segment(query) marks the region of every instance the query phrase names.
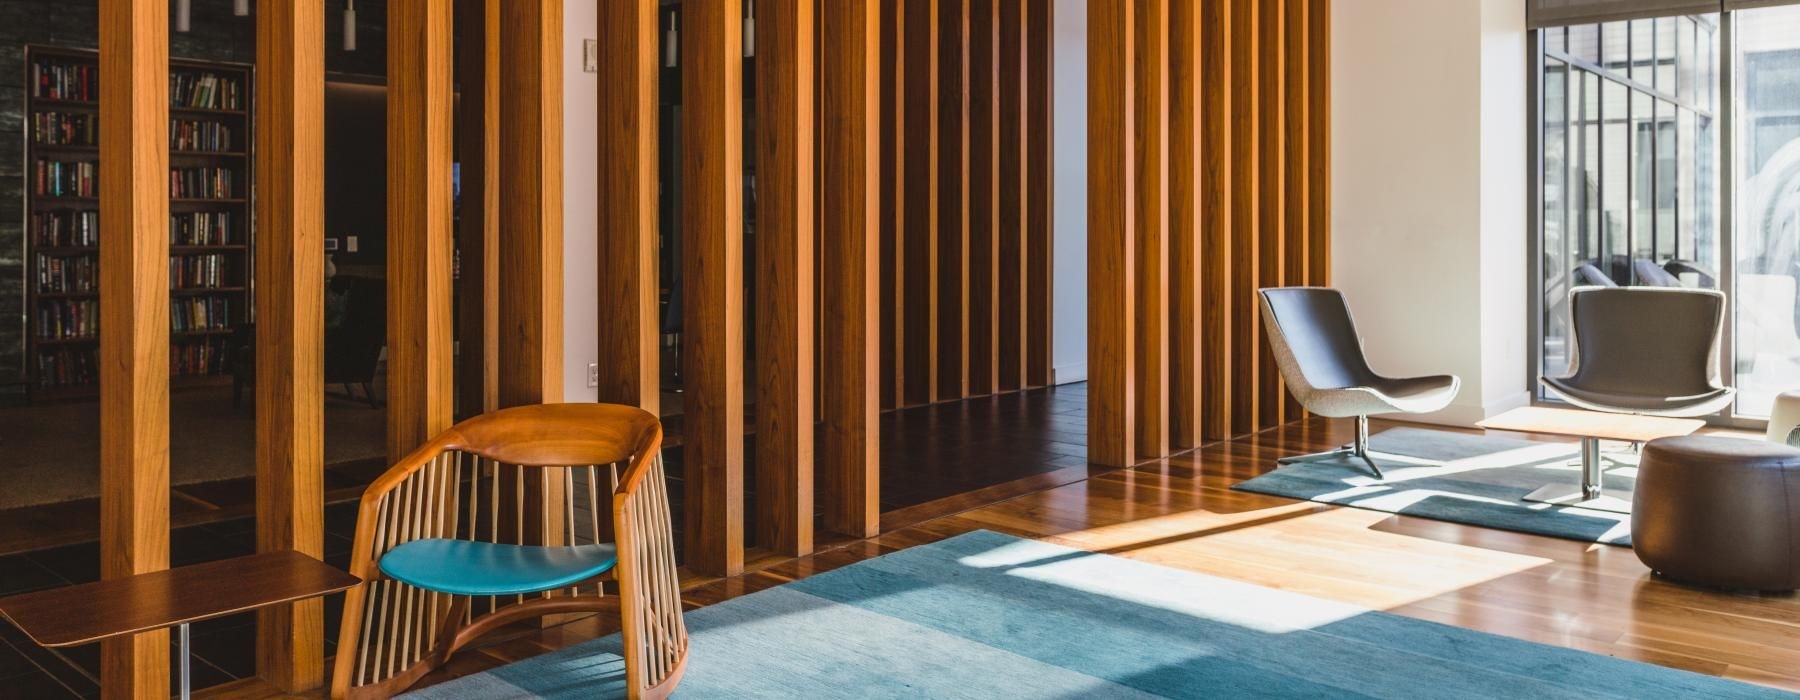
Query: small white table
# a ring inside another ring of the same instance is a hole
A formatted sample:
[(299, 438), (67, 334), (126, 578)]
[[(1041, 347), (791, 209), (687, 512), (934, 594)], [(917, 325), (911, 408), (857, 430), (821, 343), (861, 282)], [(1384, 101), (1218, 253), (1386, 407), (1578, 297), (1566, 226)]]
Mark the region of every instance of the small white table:
[(1477, 423), (1481, 428), (1574, 437), (1581, 438), (1581, 482), (1579, 487), (1560, 483), (1547, 484), (1526, 495), (1524, 500), (1622, 513), (1631, 512), (1631, 502), (1603, 494), (1600, 440), (1643, 442), (1658, 438), (1688, 435), (1705, 426), (1704, 420), (1684, 419), (1533, 406), (1516, 409)]

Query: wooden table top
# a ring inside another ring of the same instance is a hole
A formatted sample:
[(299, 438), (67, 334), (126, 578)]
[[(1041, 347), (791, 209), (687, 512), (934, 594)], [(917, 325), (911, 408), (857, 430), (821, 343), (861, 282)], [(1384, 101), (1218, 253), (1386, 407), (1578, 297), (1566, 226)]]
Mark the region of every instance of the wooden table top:
[(9, 619), (35, 642), (44, 647), (75, 646), (330, 594), (356, 586), (361, 579), (295, 551), (278, 551), (233, 558), (128, 577), (27, 593), (0, 599), (0, 614)]
[(1705, 426), (1704, 420), (1625, 414), (1617, 414), (1575, 409), (1531, 406), (1515, 409), (1479, 422), (1477, 426), (1488, 429), (1637, 442), (1645, 442), (1656, 438), (1688, 435)]

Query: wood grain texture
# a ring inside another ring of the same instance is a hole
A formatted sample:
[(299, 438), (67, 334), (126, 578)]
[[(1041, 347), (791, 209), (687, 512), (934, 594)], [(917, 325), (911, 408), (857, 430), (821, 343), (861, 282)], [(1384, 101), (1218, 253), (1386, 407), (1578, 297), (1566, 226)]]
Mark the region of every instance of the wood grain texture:
[(436, 0), (390, 0), (387, 6), (388, 25), (413, 28), (390, 36), (387, 54), (389, 82), (387, 105), (388, 298), (387, 329), (387, 457), (391, 464), (452, 424), (454, 396), (451, 293), (454, 171), (452, 5)]
[(1029, 220), (1026, 194), (1029, 183), (1027, 164), (1027, 62), (1026, 43), (1028, 14), (1033, 3), (1023, 0), (998, 0), (998, 27), (996, 79), (997, 89), (997, 256), (998, 260), (996, 345), (998, 390), (1015, 390), (1027, 386), (1027, 375), (1031, 309), (1035, 305), (1048, 306), (1050, 299), (1029, 298), (1026, 287), (1030, 264), (1024, 230)]
[(880, 510), (879, 337), (881, 309), (876, 305), (880, 194), (879, 25), (878, 0), (826, 0), (820, 11), (823, 153), (820, 191), (824, 214), (822, 225), (835, 233), (825, 237), (821, 253), (824, 264), (823, 311), (824, 345), (831, 361), (824, 363), (824, 456), (821, 480), (825, 526), (834, 532), (855, 537), (873, 536), (879, 529)]
[[(967, 0), (968, 17), (968, 117), (967, 136), (968, 152), (967, 213), (968, 259), (967, 320), (968, 346), (967, 383), (970, 396), (994, 395), (999, 389), (999, 362), (1000, 308), (1003, 302), (999, 295), (1001, 269), (998, 165), (1000, 160), (998, 78), (998, 0)], [(1004, 302), (1016, 308), (1017, 299)]]
[[(256, 309), (257, 545), (261, 552), (293, 550), (318, 559), (324, 555), (323, 315), (324, 279), (324, 48), (322, 0), (281, 0), (264, 4), (257, 15), (256, 163), (258, 240)], [(323, 602), (315, 599), (259, 611), (256, 650), (259, 674), (289, 692), (306, 691), (323, 685)], [(448, 227), (448, 175), (443, 180), (444, 227)], [(441, 400), (448, 402), (448, 385), (439, 388)], [(440, 259), (448, 276), (447, 257)], [(448, 158), (439, 163), (448, 171)]]
[(597, 191), (598, 237), (598, 401), (638, 406), (656, 415), (660, 405), (659, 347), (660, 327), (658, 172), (658, 86), (660, 66), (658, 6), (654, 0), (615, 0), (597, 4), (598, 74), (597, 157), (601, 166)]
[(92, 643), (103, 639), (161, 629), (342, 591), (359, 583), (359, 579), (307, 555), (289, 550), (277, 550), (120, 578), (28, 593), (0, 600), (0, 611), (37, 644), (48, 647), (65, 647)]
[[(1284, 240), (1283, 283), (1290, 286), (1305, 286), (1311, 278), (1310, 211), (1309, 200), (1311, 107), (1309, 103), (1309, 0), (1284, 0), (1283, 45), (1284, 72), (1281, 77), (1285, 112), (1282, 129), (1284, 154), (1283, 183), (1284, 220), (1281, 234)], [(1290, 392), (1282, 391), (1282, 422), (1300, 418), (1305, 411)]]
[(460, 198), (457, 220), (457, 355), (456, 360), (457, 416), (464, 418), (498, 408), (499, 303), (498, 298), (500, 92), (498, 39), (500, 0), (456, 0), (456, 81), (461, 91), (455, 124), (460, 177), (468, 193)]
[(1226, 259), (1233, 271), (1227, 298), (1231, 336), (1231, 414), (1233, 435), (1257, 431), (1260, 419), (1260, 357), (1261, 353), (1260, 316), (1255, 302), (1259, 281), (1259, 241), (1262, 236), (1260, 164), (1258, 142), (1260, 112), (1258, 0), (1233, 1), (1229, 21), (1230, 67), (1229, 78), (1230, 140), (1235, 150), (1230, 154), (1230, 252)]
[(501, 3), (500, 62), (505, 95), (501, 110), (501, 223), (499, 297), (502, 319), (498, 397), (501, 407), (563, 400), (563, 186), (562, 169), (563, 147), (562, 4), (553, 0), (507, 0)]
[(1123, 467), (1134, 463), (1136, 437), (1135, 362), (1135, 252), (1136, 175), (1133, 106), (1135, 102), (1133, 77), (1135, 4), (1134, 0), (1098, 0), (1090, 4), (1088, 20), (1088, 190), (1088, 321), (1089, 387), (1088, 460), (1096, 465)]
[(1232, 314), (1239, 309), (1232, 296), (1236, 290), (1234, 267), (1230, 264), (1236, 227), (1233, 218), (1235, 176), (1232, 169), (1236, 147), (1232, 139), (1232, 61), (1236, 53), (1231, 46), (1233, 0), (1183, 0), (1198, 3), (1199, 101), (1197, 123), (1200, 129), (1198, 180), (1199, 194), (1199, 277), (1201, 284), (1200, 332), (1205, 344), (1199, 359), (1201, 440), (1220, 440), (1232, 435), (1235, 385), (1232, 362), (1235, 347)]
[(1135, 225), (1134, 229), (1135, 333), (1133, 342), (1136, 413), (1136, 458), (1155, 459), (1169, 454), (1169, 319), (1168, 172), (1169, 117), (1168, 106), (1168, 0), (1136, 0), (1134, 11), (1134, 129)]
[(903, 405), (914, 405), (934, 402), (938, 395), (938, 302), (939, 154), (939, 0), (906, 0), (903, 4), (902, 82), (904, 95), (901, 107), (900, 137), (906, 145), (902, 198), (905, 203), (904, 235), (898, 260), (904, 292), (900, 306), (904, 309), (900, 329), (905, 371)]
[[(169, 561), (169, 363), (168, 4), (133, 0), (102, 0), (99, 4), (100, 86), (100, 265), (106, 272), (100, 278), (100, 421), (101, 577), (107, 580), (165, 569)], [(105, 642), (101, 650), (101, 689), (106, 697), (165, 697), (169, 687), (169, 644), (166, 630)]]
[(954, 400), (968, 396), (969, 332), (969, 100), (968, 26), (970, 0), (939, 0), (938, 25), (938, 157), (936, 173), (938, 191), (937, 212), (937, 392), (933, 400)]
[(1201, 110), (1202, 0), (1168, 0), (1169, 125), (1168, 158), (1168, 277), (1169, 281), (1168, 446), (1176, 451), (1197, 447), (1204, 441), (1202, 398), (1206, 388), (1200, 372), (1212, 338), (1203, 330), (1205, 265), (1201, 250), (1202, 222), (1208, 212), (1204, 211), (1202, 133), (1205, 128)]
[(881, 250), (880, 305), (884, 311), (881, 321), (881, 365), (884, 369), (880, 402), (883, 410), (897, 408), (904, 404), (907, 368), (905, 307), (907, 210), (906, 187), (906, 151), (908, 144), (905, 105), (907, 70), (905, 55), (906, 33), (904, 0), (880, 0), (880, 52), (881, 145), (880, 192)]
[(742, 571), (744, 543), (744, 301), (742, 97), (742, 16), (736, 3), (702, 2), (683, 6), (680, 53), (682, 92), (682, 205), (684, 331), (682, 335), (685, 381), (685, 413), (684, 440), (686, 565), (711, 575), (731, 575)]
[(1305, 0), (1308, 4), (1308, 41), (1307, 70), (1308, 115), (1307, 202), (1309, 262), (1308, 283), (1314, 286), (1331, 286), (1331, 144), (1331, 0)]
[[(1256, 148), (1258, 167), (1258, 253), (1257, 288), (1284, 286), (1286, 261), (1292, 251), (1287, 248), (1285, 234), (1288, 205), (1285, 195), (1285, 172), (1290, 166), (1285, 148), (1286, 109), (1285, 0), (1258, 0), (1258, 122)], [(1287, 398), (1278, 369), (1274, 361), (1266, 330), (1260, 328), (1261, 314), (1256, 312), (1251, 318), (1259, 327), (1258, 364), (1257, 369), (1258, 415), (1254, 418), (1259, 429), (1282, 424)]]
[[(757, 393), (755, 456), (757, 505), (755, 523), (758, 545), (789, 556), (811, 552), (813, 539), (815, 386), (814, 335), (815, 292), (814, 207), (815, 202), (814, 105), (814, 0), (761, 0), (757, 25), (756, 134), (757, 191), (755, 354)], [(822, 261), (825, 275), (833, 274), (830, 261)], [(831, 228), (834, 237), (851, 233)]]
[(1053, 338), (1053, 243), (1054, 239), (1052, 174), (1054, 132), (1052, 65), (1052, 52), (1054, 36), (1053, 2), (1025, 2), (1025, 93), (1026, 173), (1024, 241), (1026, 263), (1025, 294), (1027, 300), (1026, 381), (1029, 386), (1044, 386), (1054, 383)]

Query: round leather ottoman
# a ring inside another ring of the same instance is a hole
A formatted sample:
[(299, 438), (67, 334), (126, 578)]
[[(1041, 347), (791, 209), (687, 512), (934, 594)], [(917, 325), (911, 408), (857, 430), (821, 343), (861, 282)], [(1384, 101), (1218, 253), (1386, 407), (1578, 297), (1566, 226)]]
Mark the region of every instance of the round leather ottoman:
[(1633, 548), (1639, 559), (1657, 573), (1674, 580), (1735, 589), (1788, 590), (1800, 588), (1800, 449), (1764, 441), (1701, 436), (1654, 439), (1643, 448), (1635, 490), (1632, 523)]

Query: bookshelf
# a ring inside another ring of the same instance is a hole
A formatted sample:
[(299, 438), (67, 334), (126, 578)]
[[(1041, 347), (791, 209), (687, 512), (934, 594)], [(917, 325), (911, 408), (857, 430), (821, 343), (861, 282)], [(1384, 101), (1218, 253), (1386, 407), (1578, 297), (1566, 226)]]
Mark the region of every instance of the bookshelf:
[[(97, 53), (89, 50), (30, 45), (26, 50), (26, 145), (27, 373), (33, 402), (91, 396), (98, 390), (99, 82)], [(230, 340), (235, 330), (250, 321), (254, 239), (250, 207), (252, 70), (248, 65), (181, 59), (170, 60), (170, 261), (171, 383), (176, 386), (229, 384)]]

